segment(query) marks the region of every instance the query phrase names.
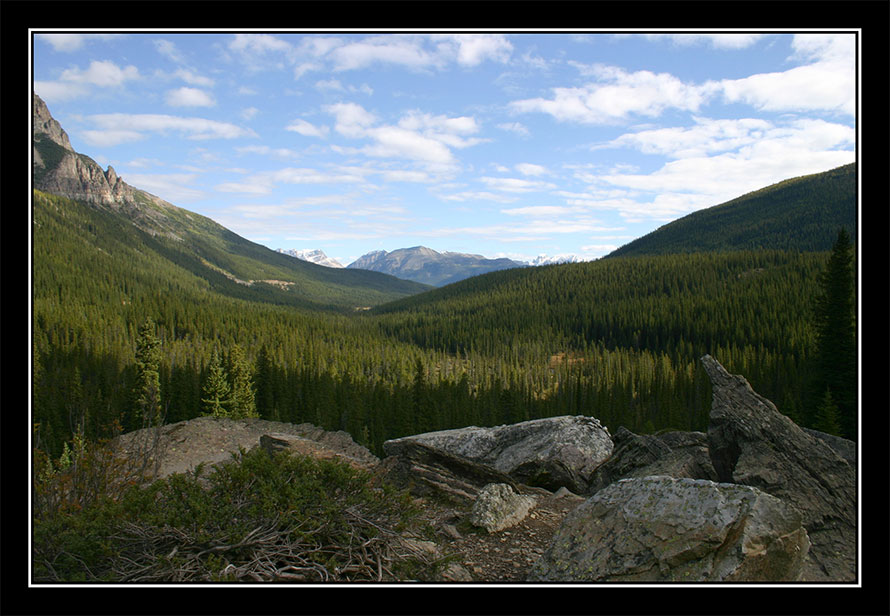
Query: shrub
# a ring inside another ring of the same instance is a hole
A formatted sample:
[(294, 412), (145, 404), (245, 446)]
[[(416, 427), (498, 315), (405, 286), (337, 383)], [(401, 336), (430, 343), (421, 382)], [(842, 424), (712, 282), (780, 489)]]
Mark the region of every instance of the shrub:
[(74, 511), (35, 523), (34, 542), (34, 581), (202, 582), (207, 581), (379, 581), (396, 579), (400, 570), (428, 578), (434, 574), (438, 564), (431, 555), (419, 552), (405, 537), (423, 531), (408, 494), (375, 482), (369, 473), (335, 460), (319, 460), (283, 452), (272, 456), (260, 448), (247, 452), (242, 451), (230, 461), (205, 472), (203, 468), (159, 480), (146, 487), (132, 487), (119, 499), (104, 499), (81, 511)]

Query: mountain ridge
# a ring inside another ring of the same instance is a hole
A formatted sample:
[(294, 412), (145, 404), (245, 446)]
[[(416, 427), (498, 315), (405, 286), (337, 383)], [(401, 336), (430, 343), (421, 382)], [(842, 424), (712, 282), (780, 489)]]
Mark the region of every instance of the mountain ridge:
[[(283, 255), (243, 238), (209, 218), (174, 205), (156, 196), (129, 185), (110, 166), (105, 171), (90, 157), (74, 150), (63, 128), (51, 115), (45, 103), (35, 93), (33, 97), (32, 152), (32, 187), (35, 191), (31, 209), (52, 216), (65, 215), (60, 209), (80, 207), (87, 210), (67, 218), (90, 228), (114, 228), (118, 221), (107, 225), (99, 219), (106, 216), (127, 223), (156, 240), (146, 249), (209, 283), (216, 292), (233, 297), (252, 298), (319, 309), (351, 309), (382, 303), (426, 290), (428, 286), (379, 273), (329, 268)], [(88, 237), (90, 233), (81, 226), (59, 224), (56, 231)], [(93, 237), (98, 249), (105, 250), (109, 241), (117, 242), (116, 238)], [(71, 201), (50, 203), (39, 195), (54, 195)], [(131, 241), (139, 241), (133, 236), (126, 234)], [(117, 250), (127, 250), (118, 244)]]
[(666, 224), (652, 232), (634, 240), (603, 257), (653, 255), (692, 252), (769, 249), (798, 250), (809, 252), (830, 250), (840, 227), (845, 227), (855, 241), (857, 214), (857, 164), (851, 163), (824, 172), (791, 178), (740, 196), (724, 203), (700, 210)]
[(347, 266), (347, 269), (363, 269), (385, 273), (398, 277), (438, 287), (443, 286), (481, 274), (518, 267), (527, 267), (528, 264), (505, 258), (490, 259), (481, 255), (448, 251), (439, 252), (424, 246), (416, 246), (389, 251), (379, 250), (369, 252)]

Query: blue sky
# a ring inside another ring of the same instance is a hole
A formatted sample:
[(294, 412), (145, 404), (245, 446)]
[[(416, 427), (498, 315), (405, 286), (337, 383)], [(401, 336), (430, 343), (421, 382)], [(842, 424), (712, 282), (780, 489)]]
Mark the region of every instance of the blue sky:
[(165, 31), (34, 31), (32, 57), (34, 89), (66, 131), (74, 148), (116, 171), (128, 183), (216, 221), (242, 236), (271, 248), (320, 249), (345, 265), (368, 251), (423, 245), (436, 249), (529, 260), (540, 254), (596, 258), (681, 216), (791, 177), (824, 171), (856, 160), (856, 32), (574, 32), (498, 31), (473, 32), (267, 31), (249, 33)]

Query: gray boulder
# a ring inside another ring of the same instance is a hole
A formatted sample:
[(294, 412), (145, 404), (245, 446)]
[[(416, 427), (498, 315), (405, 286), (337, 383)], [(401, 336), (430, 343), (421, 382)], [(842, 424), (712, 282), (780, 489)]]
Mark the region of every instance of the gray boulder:
[(683, 477), (697, 479), (717, 480), (716, 473), (711, 463), (708, 450), (707, 435), (701, 432), (686, 432), (676, 431), (653, 435), (637, 435), (621, 426), (613, 437), (614, 447), (612, 454), (591, 476), (589, 494), (593, 494), (620, 479), (661, 475), (679, 478)]
[(477, 497), (469, 516), (469, 520), (473, 525), (484, 528), (489, 532), (495, 532), (509, 527), (521, 522), (536, 503), (535, 496), (517, 494), (509, 484), (489, 484), (483, 488)]
[(807, 581), (851, 581), (856, 579), (856, 472), (854, 467), (823, 440), (802, 429), (775, 408), (772, 402), (757, 394), (743, 377), (729, 374), (714, 358), (706, 354), (701, 361), (712, 382), (713, 395), (708, 434), (710, 456), (720, 481), (752, 486), (783, 500), (800, 512), (812, 545), (802, 578)]
[(415, 443), (470, 461), (491, 467), (525, 485), (541, 487), (554, 491), (563, 486), (576, 493), (586, 493), (591, 475), (612, 452), (613, 444), (607, 429), (595, 418), (582, 416), (564, 416), (547, 418), (488, 428), (471, 427), (427, 433), (390, 440), (384, 443), (384, 452), (389, 456), (400, 456), (405, 448)]
[(390, 446), (389, 451), (394, 455), (389, 455), (380, 463), (377, 473), (380, 480), (408, 490), (415, 496), (425, 497), (432, 495), (452, 502), (461, 507), (470, 507), (482, 489), (487, 485), (493, 483), (503, 483), (519, 490), (513, 479), (506, 474), (490, 466), (461, 457), (418, 441), (404, 441), (396, 447)]
[(621, 480), (600, 491), (567, 515), (550, 546), (532, 568), (527, 580), (535, 582), (603, 582), (626, 581), (650, 582), (793, 581), (799, 578), (809, 544), (800, 513), (780, 500), (751, 487), (684, 478), (646, 477)]

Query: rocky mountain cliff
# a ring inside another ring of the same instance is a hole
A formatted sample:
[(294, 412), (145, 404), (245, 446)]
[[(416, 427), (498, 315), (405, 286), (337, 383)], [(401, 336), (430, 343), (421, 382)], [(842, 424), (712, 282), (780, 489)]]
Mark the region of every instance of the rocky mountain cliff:
[(437, 286), (443, 286), (469, 277), (500, 270), (526, 266), (527, 264), (504, 258), (496, 259), (489, 259), (480, 255), (451, 252), (439, 252), (423, 246), (417, 246), (390, 251), (374, 251), (366, 254), (347, 266), (352, 269), (363, 269), (386, 273), (400, 278)]
[(175, 227), (167, 218), (167, 213), (184, 211), (156, 196), (133, 187), (122, 180), (111, 166), (105, 170), (89, 156), (76, 152), (71, 145), (67, 134), (58, 121), (53, 118), (45, 102), (36, 93), (33, 97), (32, 128), (32, 185), (35, 189), (91, 204), (125, 214), (135, 225), (152, 234), (162, 233), (177, 238)]

